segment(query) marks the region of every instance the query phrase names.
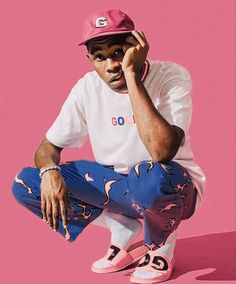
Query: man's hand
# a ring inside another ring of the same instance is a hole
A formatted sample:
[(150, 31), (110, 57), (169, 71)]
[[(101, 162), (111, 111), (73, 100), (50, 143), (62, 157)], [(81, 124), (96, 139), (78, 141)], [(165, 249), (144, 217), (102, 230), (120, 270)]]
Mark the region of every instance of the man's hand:
[(62, 220), (64, 229), (67, 229), (67, 208), (70, 208), (70, 205), (68, 195), (65, 184), (64, 180), (61, 174), (58, 170), (51, 170), (44, 173), (42, 177), (41, 186), (41, 207), (43, 218), (55, 232), (58, 230), (58, 226), (59, 212), (61, 213)]
[(123, 49), (125, 54), (122, 63), (122, 69), (124, 73), (129, 72), (133, 72), (138, 74), (146, 59), (149, 48), (149, 45), (147, 41), (143, 32), (134, 30), (133, 32), (132, 30), (132, 35), (127, 38), (127, 45), (124, 45)]

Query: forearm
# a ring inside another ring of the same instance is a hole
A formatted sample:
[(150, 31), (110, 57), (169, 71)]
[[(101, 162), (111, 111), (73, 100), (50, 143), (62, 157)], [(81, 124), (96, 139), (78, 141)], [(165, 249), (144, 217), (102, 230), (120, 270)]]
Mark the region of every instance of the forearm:
[(131, 103), (135, 118), (136, 124), (138, 129), (139, 135), (143, 143), (149, 152), (153, 160), (158, 162), (171, 160), (177, 152), (179, 146), (178, 136), (175, 128), (166, 121), (160, 114), (153, 104), (140, 78), (135, 72), (130, 72), (125, 74), (128, 89)]
[[(51, 169), (42, 173), (41, 178), (41, 186), (40, 184), (41, 192), (41, 209), (43, 218), (55, 232), (58, 230), (59, 211), (61, 216), (64, 229), (67, 230), (68, 221), (66, 207), (70, 208), (70, 203), (66, 188), (64, 179), (59, 170), (54, 168), (55, 169)], [(35, 164), (37, 168), (41, 169), (45, 167), (51, 166), (58, 165), (60, 161), (60, 153), (63, 149), (58, 147), (45, 138), (40, 145), (35, 154)]]
[(60, 148), (54, 145), (49, 141), (45, 138), (40, 145), (35, 154), (34, 161), (37, 168), (42, 168), (46, 166), (58, 165), (60, 161), (60, 155), (62, 148)]

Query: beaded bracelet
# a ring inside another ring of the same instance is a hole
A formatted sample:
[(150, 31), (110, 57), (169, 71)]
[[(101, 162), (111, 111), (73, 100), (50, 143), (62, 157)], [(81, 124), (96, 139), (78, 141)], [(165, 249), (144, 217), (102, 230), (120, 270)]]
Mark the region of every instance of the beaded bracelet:
[(44, 168), (41, 170), (40, 169), (39, 177), (42, 178), (43, 174), (47, 172), (48, 171), (52, 170), (56, 170), (61, 171), (61, 168), (58, 166), (51, 166)]

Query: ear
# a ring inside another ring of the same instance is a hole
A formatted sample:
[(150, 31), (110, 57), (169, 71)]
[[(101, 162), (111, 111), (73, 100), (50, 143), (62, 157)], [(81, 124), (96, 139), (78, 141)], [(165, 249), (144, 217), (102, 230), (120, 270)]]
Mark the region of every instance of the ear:
[(89, 63), (92, 63), (91, 55), (88, 53), (86, 55), (87, 59), (91, 62)]

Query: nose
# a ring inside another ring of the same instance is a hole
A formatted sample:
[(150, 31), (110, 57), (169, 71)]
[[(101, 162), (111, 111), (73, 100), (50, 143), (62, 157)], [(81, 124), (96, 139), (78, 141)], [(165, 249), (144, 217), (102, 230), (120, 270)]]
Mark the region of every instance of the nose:
[(117, 61), (112, 58), (107, 58), (106, 60), (107, 68), (106, 68), (108, 73), (116, 73), (120, 71), (121, 67), (121, 63), (118, 61)]

